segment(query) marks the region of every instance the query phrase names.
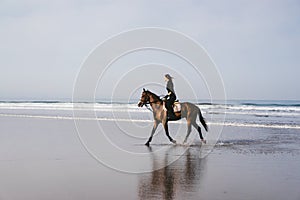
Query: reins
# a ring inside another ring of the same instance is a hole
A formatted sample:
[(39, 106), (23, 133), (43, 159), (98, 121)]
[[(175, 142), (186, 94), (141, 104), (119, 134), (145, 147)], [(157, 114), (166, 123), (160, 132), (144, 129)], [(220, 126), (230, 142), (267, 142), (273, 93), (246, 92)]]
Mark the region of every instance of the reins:
[(147, 105), (149, 104), (144, 104), (147, 109), (151, 112), (153, 113), (153, 110)]
[(147, 109), (153, 113), (153, 110), (147, 105), (153, 103), (158, 103), (159, 101), (159, 104), (161, 100), (155, 100), (157, 101), (154, 101), (150, 102), (152, 101), (143, 102), (143, 103)]
[(153, 112), (153, 110), (147, 105), (153, 103), (157, 103), (161, 101), (158, 100), (156, 101), (149, 102), (151, 101), (147, 102), (144, 103), (143, 101), (143, 103), (145, 106), (149, 111)]

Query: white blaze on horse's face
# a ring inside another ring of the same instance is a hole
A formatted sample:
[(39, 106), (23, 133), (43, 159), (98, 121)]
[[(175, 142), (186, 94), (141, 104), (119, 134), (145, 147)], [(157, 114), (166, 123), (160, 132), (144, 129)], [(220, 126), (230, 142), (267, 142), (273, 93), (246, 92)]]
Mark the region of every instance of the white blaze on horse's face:
[(142, 95), (138, 103), (138, 107), (142, 107), (144, 105), (143, 100), (143, 94), (145, 93), (142, 93)]

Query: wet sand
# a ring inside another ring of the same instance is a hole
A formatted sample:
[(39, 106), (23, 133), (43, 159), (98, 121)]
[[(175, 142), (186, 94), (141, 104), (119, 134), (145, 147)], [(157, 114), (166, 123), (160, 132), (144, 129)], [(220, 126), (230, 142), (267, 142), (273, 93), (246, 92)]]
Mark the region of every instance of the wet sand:
[[(143, 145), (143, 139), (136, 140), (132, 138), (124, 139), (120, 145), (132, 151), (146, 153), (155, 152), (163, 147), (163, 151), (158, 154), (144, 154), (145, 162), (141, 164), (130, 161), (129, 165), (146, 166), (150, 169), (156, 169), (171, 161), (177, 160), (170, 165), (161, 169), (143, 173), (131, 173), (121, 172), (101, 164), (88, 153), (79, 140), (72, 120), (39, 119), (7, 117), (0, 117), (0, 124), (1, 128), (0, 139), (0, 199), (79, 199), (184, 199), (273, 199), (300, 199), (299, 187), (300, 183), (300, 130), (235, 127), (225, 127), (219, 142), (212, 152), (204, 158), (200, 159), (199, 154), (201, 145), (197, 136), (190, 147), (169, 144), (165, 135), (159, 130), (153, 141), (151, 149)], [(112, 134), (116, 132), (112, 122), (105, 122), (106, 127), (111, 128)], [(109, 152), (104, 152), (109, 156), (117, 158), (119, 156)], [(174, 130), (176, 126), (171, 126), (170, 131)]]

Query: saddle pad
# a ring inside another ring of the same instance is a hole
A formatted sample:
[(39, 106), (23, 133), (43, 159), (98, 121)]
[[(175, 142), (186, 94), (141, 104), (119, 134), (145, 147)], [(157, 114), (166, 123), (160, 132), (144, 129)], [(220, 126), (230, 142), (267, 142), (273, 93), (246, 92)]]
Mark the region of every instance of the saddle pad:
[(181, 112), (181, 104), (179, 102), (175, 102), (173, 105), (173, 108), (174, 112)]

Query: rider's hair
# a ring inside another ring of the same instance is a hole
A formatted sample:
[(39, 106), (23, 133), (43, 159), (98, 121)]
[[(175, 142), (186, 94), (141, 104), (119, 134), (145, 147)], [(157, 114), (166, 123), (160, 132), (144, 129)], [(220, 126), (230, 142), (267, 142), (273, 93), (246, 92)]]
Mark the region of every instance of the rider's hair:
[(165, 74), (165, 76), (168, 80), (172, 81), (173, 77), (169, 74)]

